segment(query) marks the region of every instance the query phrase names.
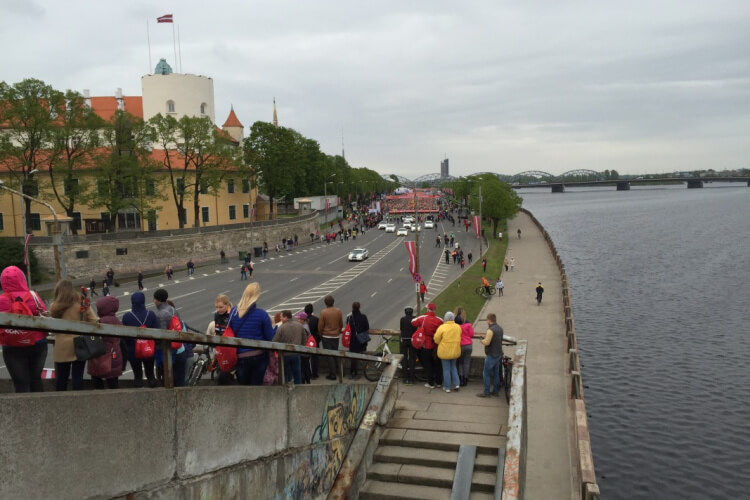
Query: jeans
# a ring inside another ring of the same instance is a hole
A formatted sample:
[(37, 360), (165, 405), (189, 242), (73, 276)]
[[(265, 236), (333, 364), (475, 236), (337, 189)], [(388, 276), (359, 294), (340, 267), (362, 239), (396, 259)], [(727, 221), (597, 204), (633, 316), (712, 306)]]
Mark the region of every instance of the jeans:
[(458, 370), (459, 376), (468, 379), (469, 375), (470, 365), (471, 361), (472, 345), (468, 344), (469, 345), (461, 345), (461, 353), (458, 364)]
[(442, 360), (443, 380), (443, 385), (444, 389), (448, 390), (452, 387), (460, 387), (460, 382), (457, 369), (457, 359), (452, 359), (448, 360), (444, 359)]
[(301, 385), (302, 383), (301, 362), (300, 355), (284, 355), (285, 382), (290, 382), (288, 381), (293, 380), (295, 385)]
[(175, 387), (184, 387), (186, 380), (186, 365), (188, 357), (187, 353), (183, 352), (175, 356), (173, 366), (173, 378)]
[(41, 341), (32, 346), (24, 347), (19, 347), (5, 346), (2, 348), (3, 360), (10, 375), (17, 393), (32, 392), (43, 392), (43, 387), (41, 378), (41, 374), (47, 356), (48, 346), (46, 341)]
[(406, 339), (402, 338), (400, 344), (400, 352), (404, 357), (402, 361), (402, 367), (403, 378), (405, 382), (414, 382), (415, 365), (417, 352), (412, 345), (410, 338)]
[(83, 378), (86, 361), (75, 361), (69, 362), (55, 363), (56, 377), (56, 391), (66, 391), (68, 379), (71, 374), (71, 367), (72, 369), (72, 386), (74, 391), (83, 390)]
[(239, 358), (237, 365), (237, 377), (240, 385), (262, 385), (265, 372), (268, 365), (268, 353), (264, 352), (262, 354), (245, 358)]
[(502, 356), (495, 357), (487, 355), (485, 358), (483, 373), (484, 391), (486, 395), (490, 394), (490, 386), (494, 375), (494, 387), (493, 394), (497, 394), (500, 389), (502, 379), (500, 373), (500, 363)]
[[(339, 344), (339, 337), (332, 338), (326, 337), (322, 337), (321, 341), (322, 343), (322, 348), (332, 350), (338, 350)], [(327, 357), (329, 371), (328, 378), (337, 377), (338, 373), (338, 359), (334, 357)]]

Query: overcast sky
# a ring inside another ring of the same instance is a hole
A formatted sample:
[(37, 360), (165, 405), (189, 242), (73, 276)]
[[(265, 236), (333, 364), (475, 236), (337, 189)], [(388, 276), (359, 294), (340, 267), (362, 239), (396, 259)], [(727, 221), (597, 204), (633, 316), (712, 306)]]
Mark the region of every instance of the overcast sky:
[(510, 174), (537, 169), (556, 174), (579, 168), (635, 173), (750, 167), (750, 0), (598, 1), (539, 0), (509, 1), (264, 1), (60, 1), (0, 0), (0, 79), (12, 83), (35, 76), (60, 89), (91, 90), (92, 95), (111, 95), (120, 86), (126, 95), (141, 95), (140, 77), (149, 72), (146, 24), (150, 26), (152, 66), (163, 56), (175, 68), (171, 25), (155, 23), (158, 16), (171, 13), (180, 29), (183, 72), (207, 75), (214, 79), (217, 121), (222, 124), (232, 104), (246, 128), (257, 120), (272, 121), (272, 99), (276, 97), (280, 123), (318, 141), (326, 154), (340, 154), (343, 133), (348, 163), (411, 178), (439, 171), (440, 160), (449, 156), (452, 176), (488, 171)]

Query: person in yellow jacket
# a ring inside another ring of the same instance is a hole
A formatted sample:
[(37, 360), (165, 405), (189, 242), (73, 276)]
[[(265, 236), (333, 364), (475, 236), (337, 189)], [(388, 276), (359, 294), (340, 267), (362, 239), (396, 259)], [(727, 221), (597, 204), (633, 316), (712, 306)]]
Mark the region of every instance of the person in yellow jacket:
[(443, 374), (443, 385), (446, 393), (451, 393), (451, 384), (457, 392), (460, 388), (460, 381), (457, 369), (457, 361), (460, 356), (461, 326), (455, 323), (455, 317), (453, 313), (449, 311), (444, 315), (444, 322), (437, 330), (434, 337), (434, 341), (438, 346), (437, 352), (438, 358), (442, 360)]

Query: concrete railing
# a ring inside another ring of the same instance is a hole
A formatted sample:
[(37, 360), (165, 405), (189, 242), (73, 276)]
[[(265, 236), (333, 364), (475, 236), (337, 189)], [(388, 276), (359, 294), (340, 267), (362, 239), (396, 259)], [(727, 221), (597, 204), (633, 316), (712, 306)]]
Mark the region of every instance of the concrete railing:
[(568, 376), (570, 384), (570, 390), (568, 396), (576, 434), (572, 441), (575, 445), (573, 461), (577, 468), (580, 491), (580, 499), (585, 500), (597, 500), (601, 498), (596, 478), (591, 447), (584, 397), (584, 388), (582, 380), (580, 360), (569, 282), (564, 265), (549, 234), (539, 221), (527, 209), (520, 209), (529, 216), (542, 233), (556, 261), (560, 274), (562, 290), (562, 297), (565, 319), (568, 354), (566, 362)]
[(526, 359), (527, 341), (521, 340), (517, 342), (513, 359), (512, 378), (508, 422), (509, 429), (507, 433), (502, 475), (502, 500), (516, 500), (524, 498), (524, 491), (528, 436), (528, 424), (526, 388)]

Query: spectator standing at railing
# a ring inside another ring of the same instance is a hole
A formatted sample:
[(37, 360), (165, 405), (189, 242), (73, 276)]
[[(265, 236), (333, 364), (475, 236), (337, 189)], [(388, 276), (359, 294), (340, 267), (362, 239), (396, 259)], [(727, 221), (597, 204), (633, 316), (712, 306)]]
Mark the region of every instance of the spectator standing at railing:
[[(270, 319), (267, 312), (257, 306), (257, 302), (260, 297), (261, 289), (257, 282), (253, 282), (246, 287), (238, 304), (231, 310), (229, 323), (237, 338), (271, 341), (274, 334)], [(262, 385), (265, 372), (268, 365), (268, 352), (263, 350), (248, 348), (238, 348), (237, 378), (241, 385)]]
[[(313, 314), (314, 310), (313, 305), (310, 303), (305, 306), (304, 311), (307, 315), (307, 324), (311, 334), (314, 338), (318, 347), (321, 347), (321, 337), (319, 331), (319, 318)], [(315, 379), (319, 378), (319, 356), (313, 354), (310, 361), (311, 365), (311, 379)]]
[(412, 345), (411, 339), (416, 329), (412, 324), (413, 319), (413, 308), (408, 307), (403, 310), (405, 314), (400, 320), (400, 352), (404, 357), (402, 361), (403, 371), (403, 379), (405, 385), (412, 385), (414, 381), (415, 364), (417, 351)]
[[(303, 326), (300, 322), (293, 319), (291, 310), (285, 310), (281, 312), (281, 323), (278, 327), (272, 341), (276, 342), (301, 346), (305, 345), (307, 336), (306, 332)], [(300, 354), (295, 353), (285, 352), (283, 358), (284, 358), (285, 382), (293, 380), (295, 385), (302, 385), (302, 375)]]
[(451, 393), (451, 386), (457, 392), (460, 388), (460, 382), (457, 369), (457, 362), (461, 353), (460, 345), (461, 339), (461, 329), (459, 325), (455, 323), (455, 317), (453, 313), (449, 311), (444, 315), (444, 322), (437, 330), (434, 337), (434, 342), (438, 345), (437, 354), (442, 363), (443, 381), (443, 388), (446, 393)]
[[(300, 356), (301, 361), (302, 381), (303, 384), (310, 384), (312, 377), (312, 366), (311, 359), (313, 356), (308, 354), (304, 354)], [(307, 340), (311, 335), (311, 331), (308, 322), (308, 317), (307, 312), (301, 311), (294, 315), (294, 320), (299, 322), (303, 327), (305, 331), (305, 345), (307, 345)], [(317, 347), (317, 340), (316, 345)]]
[[(215, 297), (215, 309), (213, 325), (213, 335), (221, 336), (223, 335), (228, 323), (232, 306), (230, 299), (227, 295), (222, 294)], [(233, 373), (234, 372), (227, 372), (219, 371), (218, 382), (219, 385), (231, 385), (237, 383)]]
[[(350, 352), (355, 353), (362, 353), (366, 351), (368, 342), (363, 343), (359, 341), (358, 334), (368, 332), (369, 336), (369, 322), (367, 316), (360, 311), (360, 303), (355, 301), (352, 305), (352, 311), (347, 320), (351, 330)], [(360, 378), (358, 371), (359, 360), (354, 359), (350, 359), (350, 379), (355, 380)]]
[[(107, 348), (105, 354), (98, 358), (89, 360), (88, 365), (88, 373), (91, 375), (93, 384), (96, 389), (103, 389), (106, 379), (106, 384), (109, 389), (118, 389), (118, 380), (123, 371), (123, 358), (120, 346), (120, 338), (111, 336), (102, 336)], [(122, 325), (121, 321), (117, 318), (116, 314), (119, 308), (119, 301), (115, 296), (101, 297), (96, 303), (96, 307), (100, 323), (114, 325)], [(103, 368), (97, 360), (103, 357), (110, 357), (110, 363), (108, 368)]]
[[(43, 392), (41, 374), (47, 356), (48, 348), (45, 332), (37, 331), (28, 331), (13, 329), (2, 329), (0, 333), (0, 343), (2, 347), (3, 361), (10, 375), (17, 393), (32, 392)], [(14, 302), (19, 299), (31, 312), (32, 316), (40, 316), (46, 313), (46, 307), (41, 299), (34, 292), (29, 291), (25, 276), (22, 270), (15, 266), (7, 266), (0, 275), (0, 283), (3, 293), (0, 297), (0, 312), (11, 313)]]
[(456, 316), (455, 321), (461, 328), (461, 341), (460, 345), (461, 349), (461, 354), (457, 365), (460, 384), (462, 387), (467, 385), (470, 372), (470, 367), (472, 348), (472, 338), (474, 334), (473, 324), (462, 317)]
[(412, 321), (412, 325), (417, 328), (422, 327), (425, 337), (424, 345), (419, 351), (419, 356), (425, 370), (428, 381), (424, 386), (431, 389), (442, 383), (442, 371), (439, 367), (439, 363), (434, 356), (435, 345), (433, 338), (438, 327), (444, 322), (435, 315), (436, 305), (432, 302), (428, 304), (426, 313), (416, 318)]
[[(331, 295), (327, 295), (324, 299), (326, 307), (320, 314), (318, 325), (318, 330), (321, 336), (322, 348), (332, 350), (338, 350), (339, 346), (339, 339), (344, 325), (342, 311), (338, 308), (334, 307), (334, 299)], [(330, 380), (336, 380), (338, 369), (338, 359), (328, 356), (328, 362), (329, 372), (326, 378)]]
[[(160, 288), (155, 291), (153, 295), (153, 301), (157, 309), (157, 316), (159, 320), (159, 326), (161, 329), (168, 330), (172, 317), (176, 315), (179, 317), (175, 306), (173, 302), (169, 301), (167, 289)], [(192, 357), (192, 351), (187, 355), (185, 343), (181, 347), (176, 350), (172, 350), (173, 362), (173, 379), (175, 387), (181, 387), (185, 385), (185, 376), (186, 362), (188, 357)], [(163, 359), (163, 352), (157, 345), (155, 359), (155, 364), (162, 367)]]
[[(83, 389), (83, 378), (86, 361), (77, 360), (74, 348), (74, 340), (78, 335), (58, 333), (55, 336), (55, 342), (53, 358), (55, 363), (56, 391), (66, 391), (68, 379), (72, 372), (72, 386), (74, 391)], [(94, 323), (98, 322), (97, 316), (91, 309), (88, 300), (83, 298), (73, 287), (72, 283), (67, 280), (61, 280), (55, 287), (53, 302), (50, 307), (50, 316), (53, 318)]]
[[(476, 395), (479, 397), (489, 397), (490, 395), (497, 396), (502, 383), (500, 366), (503, 355), (502, 342), (504, 333), (502, 327), (496, 324), (497, 319), (494, 313), (487, 314), (487, 321), (489, 328), (484, 338), (480, 341), (485, 347), (485, 357), (483, 373), (484, 392)], [(490, 392), (491, 386), (493, 382), (494, 377), (494, 386), (492, 392)]]
[[(136, 339), (129, 338), (124, 340), (126, 350), (125, 355), (132, 368), (134, 376), (134, 387), (138, 388), (143, 386), (143, 377), (145, 373), (147, 380), (148, 386), (153, 388), (158, 385), (155, 377), (154, 366), (154, 357), (142, 358), (137, 358), (135, 354)], [(154, 312), (146, 309), (145, 302), (145, 296), (141, 291), (131, 294), (131, 310), (124, 315), (122, 319), (123, 325), (132, 327), (143, 328), (150, 328), (159, 329), (160, 325), (159, 320)]]

